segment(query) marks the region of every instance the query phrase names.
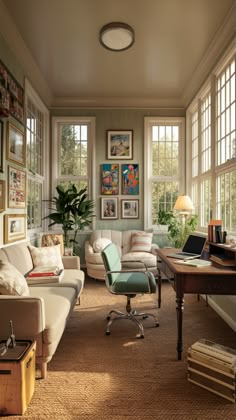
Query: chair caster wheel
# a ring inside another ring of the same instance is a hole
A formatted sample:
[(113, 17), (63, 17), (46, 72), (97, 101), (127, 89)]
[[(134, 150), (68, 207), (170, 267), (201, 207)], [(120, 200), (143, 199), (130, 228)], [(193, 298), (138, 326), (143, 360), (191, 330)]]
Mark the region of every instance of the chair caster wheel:
[(156, 327), (159, 327), (159, 323), (157, 321), (156, 323)]
[(109, 315), (108, 317), (107, 315), (106, 320), (109, 321), (111, 317)]
[(147, 319), (148, 317), (148, 315), (145, 315), (141, 318), (143, 319)]
[(106, 335), (109, 336), (110, 335), (110, 331), (106, 331)]
[(136, 338), (140, 339), (144, 339), (144, 334), (138, 334), (137, 333)]

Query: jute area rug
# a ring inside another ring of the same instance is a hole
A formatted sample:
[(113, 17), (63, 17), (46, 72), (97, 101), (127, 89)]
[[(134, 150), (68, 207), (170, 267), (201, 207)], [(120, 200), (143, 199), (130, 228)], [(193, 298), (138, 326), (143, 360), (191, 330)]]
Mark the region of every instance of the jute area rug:
[(162, 289), (162, 307), (157, 311), (156, 296), (145, 295), (134, 299), (133, 304), (136, 308), (158, 313), (160, 327), (155, 329), (151, 318), (144, 321), (145, 339), (136, 339), (137, 327), (128, 320), (117, 321), (112, 327), (110, 336), (105, 336), (106, 315), (111, 308), (123, 310), (125, 306), (125, 297), (115, 296), (108, 293), (104, 283), (87, 278), (80, 305), (76, 307), (69, 321), (58, 348), (48, 367), (48, 376), (46, 380), (37, 380), (34, 395), (24, 416), (12, 416), (11, 419), (47, 419), (116, 420), (131, 419), (135, 420), (178, 419), (184, 420), (223, 419), (236, 419), (236, 405), (187, 381), (187, 348), (199, 338), (205, 338), (236, 349), (236, 335), (214, 311), (202, 299), (198, 301), (196, 295), (186, 295), (185, 302), (183, 335), (184, 339), (183, 361), (177, 361), (176, 344), (176, 327), (175, 294), (169, 283), (164, 283)]

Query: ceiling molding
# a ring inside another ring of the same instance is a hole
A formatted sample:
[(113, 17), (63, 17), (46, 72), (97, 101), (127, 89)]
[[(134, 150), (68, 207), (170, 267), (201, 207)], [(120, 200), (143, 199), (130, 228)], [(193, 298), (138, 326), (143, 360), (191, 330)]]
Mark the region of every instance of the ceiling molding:
[(37, 64), (33, 58), (29, 50), (21, 36), (7, 9), (1, 0), (0, 1), (0, 32), (25, 72), (25, 76), (30, 80), (34, 88), (45, 103), (49, 107), (52, 102), (53, 95), (40, 70)]
[(183, 93), (182, 97), (182, 101), (183, 105), (187, 108), (190, 103), (193, 99), (197, 92), (205, 81), (225, 50), (236, 35), (236, 27), (235, 23), (236, 13), (236, 0), (233, 5), (213, 39), (199, 64), (196, 68)]
[(127, 98), (121, 97), (83, 97), (79, 98), (75, 97), (57, 97), (53, 99), (52, 108), (69, 108), (67, 107), (76, 108), (139, 108), (167, 108), (182, 109), (183, 107), (180, 100), (176, 98), (146, 98), (142, 97), (136, 98), (131, 97)]

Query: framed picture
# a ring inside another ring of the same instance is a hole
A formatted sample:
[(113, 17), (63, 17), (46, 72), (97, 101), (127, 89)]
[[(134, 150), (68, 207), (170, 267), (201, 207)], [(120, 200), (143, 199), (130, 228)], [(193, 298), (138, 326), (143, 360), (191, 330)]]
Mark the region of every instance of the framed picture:
[(101, 219), (117, 219), (118, 217), (118, 198), (113, 198), (109, 197), (111, 198), (101, 198)]
[(26, 237), (26, 214), (8, 214), (4, 215), (4, 242), (5, 244), (13, 242), (27, 238)]
[(124, 218), (129, 219), (134, 219), (139, 218), (139, 200), (136, 199), (132, 200), (127, 200), (123, 199), (125, 200), (121, 200), (121, 216), (124, 220)]
[(0, 212), (3, 212), (5, 209), (5, 181), (1, 180), (0, 183)]
[(64, 253), (64, 245), (63, 234), (51, 233), (43, 233), (41, 239), (41, 246), (44, 247), (52, 246), (60, 244), (61, 254), (63, 257)]
[(115, 160), (121, 159), (125, 160), (134, 158), (133, 157), (133, 130), (108, 130), (107, 133), (107, 159), (117, 159)]
[(122, 164), (122, 194), (129, 195), (135, 195), (139, 194), (139, 165), (137, 164)]
[(25, 166), (25, 137), (23, 132), (12, 124), (13, 123), (8, 122), (7, 131), (7, 159), (20, 165)]
[(118, 195), (119, 193), (119, 165), (117, 164), (102, 164), (101, 167), (101, 194), (106, 195)]
[(9, 166), (8, 183), (8, 207), (11, 208), (19, 208), (21, 209), (26, 207), (26, 172)]
[(3, 130), (4, 126), (2, 121), (0, 121), (0, 172), (3, 172)]

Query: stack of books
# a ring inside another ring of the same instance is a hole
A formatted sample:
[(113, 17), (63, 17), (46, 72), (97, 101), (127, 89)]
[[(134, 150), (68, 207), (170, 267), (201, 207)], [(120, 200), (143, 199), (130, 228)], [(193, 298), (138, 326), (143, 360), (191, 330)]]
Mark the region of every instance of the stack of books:
[(222, 220), (210, 220), (208, 226), (208, 241), (211, 242), (220, 243), (224, 243), (224, 239), (222, 229)]
[(37, 267), (36, 267), (31, 271), (27, 274), (27, 280), (28, 284), (41, 284), (50, 282), (51, 283), (59, 283), (64, 274), (64, 270), (60, 269), (56, 266), (39, 266)]

